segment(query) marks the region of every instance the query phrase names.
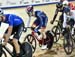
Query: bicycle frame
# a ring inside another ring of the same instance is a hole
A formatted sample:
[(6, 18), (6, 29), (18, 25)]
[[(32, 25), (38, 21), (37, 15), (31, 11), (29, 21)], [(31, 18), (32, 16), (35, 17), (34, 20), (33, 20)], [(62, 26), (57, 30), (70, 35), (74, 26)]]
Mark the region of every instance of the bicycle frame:
[(12, 52), (11, 50), (10, 52), (10, 49), (4, 46), (3, 48), (12, 56), (14, 56)]
[[(3, 47), (12, 57), (16, 57), (15, 56), (13, 53), (8, 47), (4, 46)], [(12, 42), (10, 41), (13, 39), (9, 39), (8, 44), (9, 42), (12, 46), (14, 51), (15, 51), (14, 46)], [(15, 52), (15, 53), (16, 53), (17, 52)]]
[(5, 46), (2, 45), (2, 39), (0, 39), (0, 57), (2, 53), (2, 51), (6, 52), (2, 49), (4, 48), (12, 57), (13, 55), (13, 53), (9, 50), (11, 49), (9, 49)]
[(33, 34), (34, 38), (36, 38), (39, 43), (39, 44), (43, 44), (44, 40), (42, 37), (42, 40), (39, 40), (37, 36), (36, 36), (34, 31), (32, 31), (32, 36)]
[[(11, 46), (12, 44), (13, 50), (12, 52), (8, 47), (4, 46), (2, 47), (13, 57), (17, 56), (16, 55), (15, 47), (14, 46), (12, 42), (11, 43), (12, 39), (10, 39), (8, 43), (10, 43)], [(20, 47), (21, 45), (21, 43), (19, 42)], [(22, 46), (21, 48), (23, 49)], [(25, 53), (24, 50), (23, 52)], [(14, 53), (13, 54), (13, 52), (14, 52)]]
[(62, 25), (60, 20), (58, 21), (57, 19), (56, 22), (58, 22), (56, 26), (61, 28), (59, 29), (62, 30)]

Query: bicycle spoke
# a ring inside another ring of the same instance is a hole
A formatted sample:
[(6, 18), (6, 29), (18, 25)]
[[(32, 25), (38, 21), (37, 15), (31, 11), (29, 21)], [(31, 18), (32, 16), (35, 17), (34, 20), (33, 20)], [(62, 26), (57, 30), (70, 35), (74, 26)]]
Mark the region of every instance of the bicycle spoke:
[(73, 43), (71, 35), (67, 34), (65, 36), (64, 43), (64, 47), (65, 51), (67, 54), (71, 54), (73, 50)]
[(35, 48), (32, 44), (32, 48), (35, 49)]
[(28, 36), (26, 40), (25, 41), (27, 40), (30, 44), (31, 42), (31, 36)]
[(2, 49), (2, 54), (0, 54), (0, 57), (7, 57), (6, 52), (3, 50)]
[(32, 44), (34, 39), (32, 38), (30, 41), (31, 45)]

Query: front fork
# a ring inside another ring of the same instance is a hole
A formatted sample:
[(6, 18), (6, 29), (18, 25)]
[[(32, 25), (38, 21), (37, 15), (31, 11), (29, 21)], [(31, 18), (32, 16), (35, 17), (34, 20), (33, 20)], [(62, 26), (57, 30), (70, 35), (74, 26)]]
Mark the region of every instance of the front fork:
[(2, 40), (0, 40), (0, 57), (1, 57), (2, 53)]

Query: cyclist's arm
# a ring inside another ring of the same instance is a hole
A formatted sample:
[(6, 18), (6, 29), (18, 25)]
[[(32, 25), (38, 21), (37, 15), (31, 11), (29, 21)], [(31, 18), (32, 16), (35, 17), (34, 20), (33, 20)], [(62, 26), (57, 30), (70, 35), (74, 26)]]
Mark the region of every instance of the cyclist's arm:
[(5, 40), (3, 40), (7, 43), (12, 32), (12, 26), (10, 26), (8, 27), (8, 31), (4, 36)]
[[(11, 35), (13, 27), (13, 18), (12, 17), (14, 16), (10, 16), (9, 21), (9, 25), (7, 33), (6, 32), (5, 37), (6, 41), (5, 39), (6, 43)], [(11, 20), (10, 21), (10, 19), (11, 19)]]
[(58, 14), (58, 9), (56, 9), (55, 14), (53, 18), (53, 22), (54, 22)]
[(30, 15), (28, 21), (27, 19), (26, 27), (29, 27), (30, 25), (31, 17)]

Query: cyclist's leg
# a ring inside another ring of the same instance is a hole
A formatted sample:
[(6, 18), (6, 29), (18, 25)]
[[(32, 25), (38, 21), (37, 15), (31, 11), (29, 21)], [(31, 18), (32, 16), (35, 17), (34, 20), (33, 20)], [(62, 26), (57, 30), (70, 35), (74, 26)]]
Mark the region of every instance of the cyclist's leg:
[(47, 25), (48, 19), (46, 16), (45, 19), (44, 17), (42, 22), (43, 22), (41, 29), (41, 31), (43, 38), (46, 38), (45, 31)]
[(23, 24), (22, 24), (18, 26), (13, 29), (17, 31), (14, 31), (13, 41), (12, 41), (14, 45), (16, 51), (16, 55), (19, 56), (20, 56), (20, 46), (18, 42), (23, 30)]
[(74, 19), (71, 19), (69, 23), (71, 24), (72, 29), (71, 30), (71, 34), (74, 35), (75, 24), (73, 23), (75, 22)]
[(46, 27), (42, 27), (41, 29), (42, 39), (43, 37), (42, 41), (42, 45), (41, 49), (44, 49), (42, 50), (47, 49), (47, 46), (45, 41), (46, 37), (45, 31)]
[(72, 33), (71, 31), (72, 36), (74, 36), (75, 24), (74, 25), (72, 29)]
[(66, 25), (67, 18), (65, 12), (63, 15), (63, 28), (62, 32), (64, 32), (62, 34), (64, 35), (66, 31), (66, 29), (67, 23)]
[(59, 19), (61, 22), (62, 24), (63, 22), (63, 14), (61, 14), (59, 18)]
[(41, 48), (42, 49), (47, 49), (47, 46), (44, 40), (46, 39), (46, 35), (45, 32), (48, 20), (48, 18), (44, 18), (43, 20), (43, 24), (41, 28), (41, 32), (43, 40), (43, 43), (41, 44), (43, 44)]
[(41, 27), (41, 31), (40, 31), (42, 35), (42, 38), (46, 39), (46, 37), (45, 33), (46, 27)]
[(32, 31), (34, 31), (34, 30), (39, 24), (39, 20), (37, 18), (33, 23), (31, 27), (32, 27)]
[(72, 35), (74, 35), (75, 25), (75, 10), (71, 10), (71, 15), (74, 20), (74, 25), (72, 29)]
[[(36, 28), (39, 24), (39, 20), (37, 18), (33, 23), (31, 27), (32, 27), (32, 31), (36, 30)], [(36, 32), (35, 35), (38, 36), (37, 32), (35, 31)], [(38, 30), (37, 29), (37, 31), (38, 31)]]

